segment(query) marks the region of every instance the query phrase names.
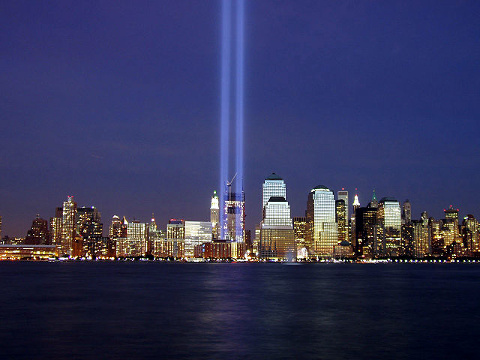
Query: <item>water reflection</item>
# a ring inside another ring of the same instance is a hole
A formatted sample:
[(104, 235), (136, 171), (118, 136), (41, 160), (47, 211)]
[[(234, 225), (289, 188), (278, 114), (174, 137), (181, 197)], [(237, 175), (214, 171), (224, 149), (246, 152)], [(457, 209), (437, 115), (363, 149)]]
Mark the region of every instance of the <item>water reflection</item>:
[(73, 357), (77, 359), (161, 358), (380, 358), (432, 357), (447, 358), (457, 354), (473, 356), (478, 315), (477, 309), (479, 270), (470, 265), (399, 264), (367, 265), (317, 264), (292, 267), (272, 264), (81, 263), (2, 263), (0, 283), (2, 289), (1, 306), (5, 310), (0, 327), (0, 343), (6, 357), (20, 359)]

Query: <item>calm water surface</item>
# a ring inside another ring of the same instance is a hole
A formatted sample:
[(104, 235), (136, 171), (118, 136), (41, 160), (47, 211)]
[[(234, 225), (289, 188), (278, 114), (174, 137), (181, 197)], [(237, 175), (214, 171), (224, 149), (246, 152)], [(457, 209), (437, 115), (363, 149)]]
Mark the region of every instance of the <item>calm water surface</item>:
[(309, 264), (297, 266), (274, 264), (195, 264), (139, 262), (89, 262), (59, 263), (1, 262), (0, 267), (0, 359), (153, 359), (158, 358), (181, 359), (190, 358), (271, 359), (378, 359), (477, 358), (480, 329), (480, 264)]

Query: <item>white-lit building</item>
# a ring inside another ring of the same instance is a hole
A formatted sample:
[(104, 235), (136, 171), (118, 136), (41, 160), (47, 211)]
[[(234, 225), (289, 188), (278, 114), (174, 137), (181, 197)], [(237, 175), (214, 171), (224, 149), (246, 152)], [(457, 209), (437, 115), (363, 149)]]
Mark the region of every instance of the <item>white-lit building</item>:
[(334, 249), (338, 242), (338, 236), (337, 225), (335, 221), (335, 200), (333, 191), (323, 185), (319, 185), (311, 190), (308, 196), (306, 218), (306, 243), (308, 252), (310, 257), (325, 257), (330, 258), (334, 256)]
[(208, 242), (212, 242), (212, 222), (190, 221), (185, 221), (185, 242), (184, 249), (186, 258), (190, 258), (194, 257), (194, 249), (196, 245), (200, 245)]

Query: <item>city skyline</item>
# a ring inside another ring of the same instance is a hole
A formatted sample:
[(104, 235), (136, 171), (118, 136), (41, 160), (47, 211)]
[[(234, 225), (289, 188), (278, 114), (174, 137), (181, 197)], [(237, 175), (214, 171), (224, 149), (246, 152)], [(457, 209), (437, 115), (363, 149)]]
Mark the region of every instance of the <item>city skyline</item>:
[[(218, 190), (220, 61), (220, 2), (197, 3), (174, 1), (160, 4), (104, 2), (95, 6), (70, 2), (55, 4), (5, 2), (1, 16), (3, 76), (2, 87), (2, 130), (0, 134), (0, 212), (4, 235), (24, 236), (36, 213), (49, 219), (69, 194), (83, 205), (96, 205), (107, 219), (115, 214), (147, 220), (153, 211), (162, 225), (171, 217), (208, 220), (211, 192)], [(247, 229), (252, 229), (261, 217), (261, 182), (268, 173), (277, 172), (288, 182), (291, 216), (303, 216), (307, 192), (317, 184), (324, 184), (336, 192), (342, 188), (350, 190), (350, 202), (357, 187), (361, 204), (367, 204), (374, 188), (378, 194), (412, 202), (413, 218), (418, 219), (422, 210), (439, 219), (443, 209), (452, 203), (464, 215), (478, 215), (479, 192), (478, 120), (480, 113), (478, 100), (479, 70), (476, 64), (480, 52), (478, 15), (480, 8), (478, 3), (425, 2), (388, 4), (267, 1), (246, 3), (245, 100), (245, 185)]]

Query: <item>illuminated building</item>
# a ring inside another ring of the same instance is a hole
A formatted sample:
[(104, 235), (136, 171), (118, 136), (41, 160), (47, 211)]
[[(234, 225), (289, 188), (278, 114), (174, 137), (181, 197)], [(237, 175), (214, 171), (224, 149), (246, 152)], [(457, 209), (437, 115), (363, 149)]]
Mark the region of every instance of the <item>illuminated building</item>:
[(196, 245), (200, 245), (204, 243), (212, 241), (212, 222), (190, 221), (185, 221), (184, 226), (185, 231), (184, 250), (184, 255), (186, 258), (190, 258), (194, 257), (194, 249)]
[(156, 244), (163, 239), (161, 239), (161, 235), (158, 229), (154, 216), (152, 212), (152, 217), (150, 222), (148, 225), (147, 248), (146, 252), (150, 255), (153, 254)]
[(37, 217), (33, 220), (32, 225), (30, 230), (28, 230), (27, 235), (24, 242), (27, 245), (50, 245), (50, 234), (48, 228), (48, 224), (47, 220), (41, 219), (37, 213)]
[(366, 206), (368, 207), (360, 207), (356, 209), (355, 217), (356, 221), (355, 231), (356, 231), (355, 237), (356, 241), (354, 248), (356, 255), (370, 259), (374, 257), (374, 244), (376, 243), (377, 229), (377, 207)]
[(147, 224), (135, 220), (131, 222), (128, 222), (127, 229), (127, 238), (116, 238), (116, 257), (138, 257), (145, 256), (147, 248), (148, 235)]
[(127, 236), (126, 229), (127, 231), (127, 225), (128, 223), (124, 217), (124, 221), (120, 220), (119, 216), (115, 215), (112, 218), (111, 224), (109, 228), (109, 237), (114, 240), (121, 237), (126, 238)]
[(431, 232), (430, 232), (428, 216), (426, 212), (423, 212), (420, 220), (416, 221), (415, 219), (412, 223), (413, 227), (413, 256), (418, 259), (426, 256), (431, 254)]
[(260, 227), (260, 236), (259, 255), (263, 258), (270, 258), (283, 259), (287, 258), (292, 259), (296, 258), (296, 250), (293, 226), (289, 205), (286, 199), (286, 185), (283, 179), (273, 172), (271, 175), (266, 178), (262, 186), (262, 208), (263, 212), (262, 221)]
[(215, 240), (219, 238), (219, 225), (220, 227), (219, 220), (219, 199), (215, 190), (214, 193), (211, 199), (210, 216), (210, 220), (212, 224), (212, 229), (213, 239)]
[(341, 242), (346, 241), (348, 242), (347, 222), (345, 201), (342, 199), (335, 201), (335, 214), (338, 232), (338, 241)]
[(335, 221), (335, 201), (333, 191), (323, 185), (319, 185), (311, 190), (308, 197), (306, 216), (306, 244), (309, 257), (315, 256), (318, 257), (333, 257), (334, 253), (334, 247), (338, 242), (338, 238), (337, 225)]
[(478, 222), (473, 215), (469, 214), (464, 217), (462, 224), (463, 231), (462, 232), (464, 245), (473, 253), (480, 253), (479, 234), (479, 230), (480, 230)]
[[(348, 231), (349, 210), (349, 204), (348, 195), (348, 191), (343, 188), (339, 191), (337, 193), (337, 200), (342, 200), (344, 201), (345, 211), (345, 215), (347, 231)], [(358, 196), (357, 199), (358, 201)]]
[(306, 218), (304, 217), (293, 217), (293, 221), (294, 235), (297, 252), (297, 258), (305, 258), (307, 257), (307, 253), (305, 244), (306, 230)]
[(296, 250), (292, 220), (290, 214), (290, 206), (284, 197), (270, 197), (264, 208), (264, 213), (260, 231), (260, 244), (259, 253), (261, 258), (273, 258), (282, 259), (289, 258), (291, 259), (296, 258)]
[(47, 260), (56, 256), (56, 249), (55, 245), (13, 245), (0, 245), (0, 260), (25, 260), (29, 259), (34, 260)]
[(411, 208), (411, 204), (408, 199), (403, 203), (402, 208), (402, 224), (408, 224), (412, 221)]
[(59, 247), (61, 246), (62, 232), (63, 209), (62, 207), (57, 207), (55, 212), (55, 216), (50, 218), (50, 238), (51, 244), (56, 246)]
[(0, 238), (1, 240), (2, 226), (2, 216), (0, 216)]
[(402, 256), (404, 253), (404, 249), (402, 245), (401, 232), (401, 213), (400, 204), (396, 199), (385, 197), (380, 200), (377, 213), (378, 227), (379, 233), (377, 236), (377, 241), (374, 247), (375, 255), (379, 257), (391, 257)]
[(99, 251), (98, 249), (103, 247), (103, 223), (101, 223), (101, 215), (95, 207), (79, 207), (77, 210), (76, 231), (81, 237), (81, 250), (74, 255), (79, 256), (86, 256), (94, 258)]
[(239, 193), (232, 192), (231, 182), (227, 184), (227, 194), (224, 206), (223, 217), (225, 218), (223, 231), (224, 239), (220, 239), (232, 242), (244, 242), (245, 238), (245, 196), (243, 190)]
[(432, 255), (437, 257), (444, 255), (444, 241), (442, 233), (442, 229), (443, 225), (441, 220), (436, 220), (432, 217), (428, 220), (429, 231), (431, 238), (431, 249)]
[(184, 257), (185, 243), (185, 220), (170, 219), (167, 225), (167, 238), (165, 244), (165, 248), (164, 253), (167, 257), (180, 258)]
[(458, 214), (459, 210), (454, 208), (451, 204), (448, 209), (444, 209), (445, 218), (443, 222), (443, 229), (444, 247), (448, 246), (455, 242), (461, 242), (461, 239), (459, 235), (459, 223)]
[(68, 200), (63, 203), (62, 222), (62, 236), (60, 249), (59, 254), (61, 256), (65, 255), (69, 256), (73, 255), (73, 251), (74, 243), (76, 236), (76, 221), (77, 205), (74, 201), (72, 196), (68, 196)]
[(286, 189), (286, 185), (284, 181), (281, 177), (274, 173), (266, 178), (262, 186), (262, 211), (265, 206), (271, 197), (280, 197), (287, 198)]

